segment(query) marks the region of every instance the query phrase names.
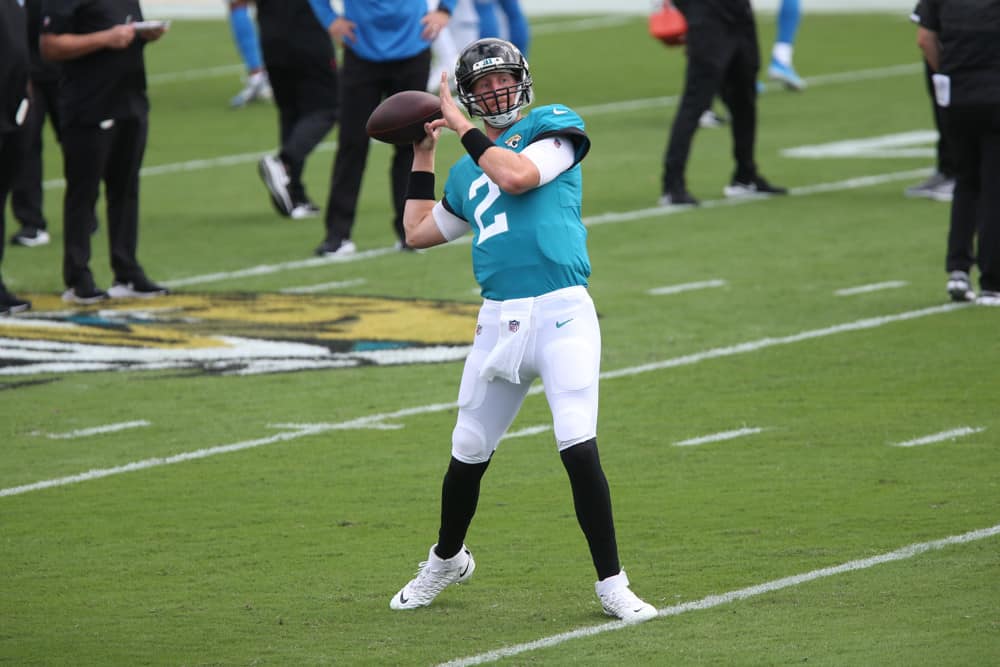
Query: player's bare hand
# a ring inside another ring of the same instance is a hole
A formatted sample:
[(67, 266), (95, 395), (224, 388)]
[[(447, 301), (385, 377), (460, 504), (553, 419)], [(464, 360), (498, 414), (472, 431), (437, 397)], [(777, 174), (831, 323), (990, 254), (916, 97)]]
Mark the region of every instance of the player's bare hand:
[(146, 42), (151, 42), (159, 40), (167, 31), (169, 27), (165, 26), (156, 28), (144, 30), (137, 34)]
[(441, 133), (441, 128), (445, 126), (441, 118), (424, 124), (425, 136), (419, 141), (414, 143), (414, 152), (433, 153), (435, 149)]
[(468, 119), (463, 112), (458, 106), (451, 93), (448, 81), (448, 76), (446, 72), (442, 72), (439, 94), (441, 102), (442, 119), (434, 122), (443, 124), (440, 126), (446, 126), (461, 136), (466, 131), (474, 126)]
[(356, 23), (341, 16), (334, 20), (329, 27), (329, 33), (336, 43), (342, 46), (345, 40), (350, 43), (354, 43), (356, 39), (355, 33)]
[(436, 10), (427, 13), (421, 20), (423, 27), (422, 34), (422, 38), (428, 41), (433, 41), (448, 24), (450, 20), (450, 16), (447, 12)]
[(135, 28), (129, 24), (120, 24), (112, 27), (105, 31), (105, 43), (107, 48), (118, 50), (125, 49), (134, 41), (136, 34)]

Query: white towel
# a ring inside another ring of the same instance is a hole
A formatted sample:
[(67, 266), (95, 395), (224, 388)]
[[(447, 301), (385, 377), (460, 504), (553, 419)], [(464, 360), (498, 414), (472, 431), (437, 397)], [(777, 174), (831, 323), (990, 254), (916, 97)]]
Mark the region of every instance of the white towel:
[(520, 384), (518, 371), (523, 359), (529, 336), (534, 298), (504, 300), (501, 304), (500, 325), (498, 340), (488, 355), (480, 371), (480, 376), (489, 381), (497, 377), (515, 384)]

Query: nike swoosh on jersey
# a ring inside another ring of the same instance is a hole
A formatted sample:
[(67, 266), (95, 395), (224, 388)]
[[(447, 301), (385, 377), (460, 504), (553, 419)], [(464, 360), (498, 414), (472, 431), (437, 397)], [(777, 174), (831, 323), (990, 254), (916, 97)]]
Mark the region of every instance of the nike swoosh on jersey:
[(557, 321), (556, 324), (556, 328), (561, 328), (569, 323), (575, 319), (576, 318), (571, 318), (569, 319), (561, 322)]
[(558, 107), (552, 109), (552, 113), (556, 115), (561, 115), (569, 112), (567, 111), (569, 110), (558, 108)]

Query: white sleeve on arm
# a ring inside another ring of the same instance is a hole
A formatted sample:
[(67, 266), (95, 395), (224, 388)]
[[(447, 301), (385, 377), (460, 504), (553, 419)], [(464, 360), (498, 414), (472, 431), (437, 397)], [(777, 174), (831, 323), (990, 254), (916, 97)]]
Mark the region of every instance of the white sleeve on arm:
[(466, 221), (450, 212), (445, 208), (441, 201), (438, 201), (432, 209), (432, 214), (436, 225), (443, 236), (449, 241), (451, 241), (464, 235), (470, 230), (470, 226)]
[(575, 150), (573, 142), (566, 137), (554, 136), (532, 143), (520, 153), (531, 160), (538, 169), (540, 176), (539, 186), (545, 185), (555, 179), (558, 175), (572, 167), (575, 161)]

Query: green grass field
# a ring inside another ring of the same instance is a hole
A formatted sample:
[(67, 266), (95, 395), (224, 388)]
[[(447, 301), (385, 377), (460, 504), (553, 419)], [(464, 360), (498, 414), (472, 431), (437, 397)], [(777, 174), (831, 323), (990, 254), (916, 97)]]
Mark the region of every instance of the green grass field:
[[(48, 141), (46, 202), (54, 243), (42, 248), (7, 248), (2, 271), (9, 288), (35, 301), (32, 313), (0, 321), (0, 665), (420, 665), (493, 661), (522, 665), (984, 665), (1000, 663), (999, 314), (993, 308), (950, 306), (943, 286), (948, 205), (902, 197), (933, 165), (933, 142), (824, 159), (791, 158), (785, 149), (933, 130), (912, 27), (902, 15), (806, 15), (795, 62), (811, 86), (799, 95), (768, 86), (759, 103), (758, 162), (768, 179), (793, 189), (787, 198), (726, 203), (720, 194), (732, 171), (728, 130), (699, 130), (688, 171), (689, 187), (706, 205), (676, 214), (657, 209), (661, 159), (682, 82), (683, 55), (648, 38), (643, 18), (552, 17), (536, 21), (531, 63), (539, 103), (565, 102), (583, 115), (594, 146), (583, 167), (595, 298), (602, 320), (604, 348), (599, 446), (613, 492), (621, 556), (636, 591), (664, 613), (637, 628), (608, 623), (593, 592), (593, 573), (540, 393), (531, 395), (492, 464), (468, 542), (477, 559), (476, 577), (416, 613), (391, 612), (387, 604), (434, 542), (464, 346), (471, 340), (477, 301), (465, 242), (417, 254), (393, 252), (385, 145), (372, 147), (354, 237), (361, 252), (353, 262), (314, 259), (323, 223), (277, 218), (256, 174), (256, 159), (276, 144), (276, 116), (269, 104), (232, 112), (225, 106), (240, 80), (225, 23), (179, 21), (147, 54), (153, 112), (143, 181), (140, 257), (150, 276), (174, 287), (174, 297), (67, 312), (61, 302), (61, 159)], [(324, 203), (335, 134), (306, 165), (307, 188)], [(103, 217), (91, 262), (100, 286), (110, 282)], [(442, 140), (438, 188), (460, 144)], [(761, 45), (773, 39), (773, 19), (760, 17)]]

